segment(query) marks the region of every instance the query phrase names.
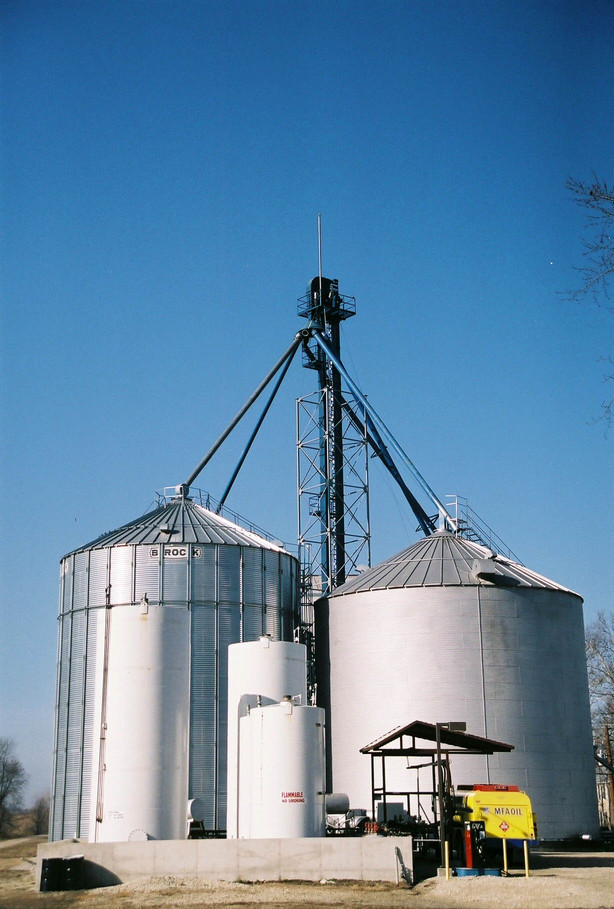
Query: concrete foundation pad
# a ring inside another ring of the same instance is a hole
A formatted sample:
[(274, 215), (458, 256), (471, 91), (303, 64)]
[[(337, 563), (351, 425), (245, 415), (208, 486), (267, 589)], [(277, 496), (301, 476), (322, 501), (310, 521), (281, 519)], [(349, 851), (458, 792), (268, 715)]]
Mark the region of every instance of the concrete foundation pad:
[(212, 839), (205, 841), (195, 841), (199, 847), (206, 846), (206, 848), (199, 848), (197, 854), (197, 873), (200, 878), (215, 881), (239, 881), (239, 850), (226, 848), (229, 841), (222, 839)]
[(231, 849), (235, 843), (238, 854), (238, 880), (249, 881), (278, 881), (280, 877), (280, 839), (252, 839), (250, 840), (226, 840), (227, 847)]
[(90, 844), (86, 842), (63, 841), (39, 845), (37, 859), (37, 881), (40, 881), (42, 861), (46, 858), (84, 855), (84, 883), (85, 887), (96, 887), (160, 875), (193, 876), (212, 881), (354, 880), (399, 882), (405, 872), (412, 872), (412, 840), (408, 837), (364, 836), (297, 839), (227, 840), (219, 839), (104, 843)]
[(322, 879), (322, 865), (321, 861), (322, 851), (322, 840), (314, 840), (310, 846), (305, 849), (304, 844), (309, 841), (302, 839), (285, 839), (280, 841), (279, 880), (306, 880), (313, 881)]

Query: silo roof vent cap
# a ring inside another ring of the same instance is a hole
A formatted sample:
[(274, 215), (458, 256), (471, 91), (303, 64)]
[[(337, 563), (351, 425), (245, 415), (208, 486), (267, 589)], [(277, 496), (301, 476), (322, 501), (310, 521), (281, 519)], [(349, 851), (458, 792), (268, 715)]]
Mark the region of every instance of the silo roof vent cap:
[(514, 577), (508, 573), (499, 570), (494, 558), (488, 558), (484, 559), (478, 559), (473, 561), (470, 577), (474, 580), (481, 581), (479, 580), (487, 581), (495, 585), (500, 586), (512, 587), (521, 586), (522, 582), (519, 578)]

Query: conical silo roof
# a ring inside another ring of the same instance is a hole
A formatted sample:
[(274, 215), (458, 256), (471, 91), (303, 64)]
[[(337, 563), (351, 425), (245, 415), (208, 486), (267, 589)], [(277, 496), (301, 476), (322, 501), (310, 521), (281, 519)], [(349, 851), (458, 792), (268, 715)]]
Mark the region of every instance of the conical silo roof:
[(565, 592), (580, 597), (572, 591), (485, 547), (448, 531), (440, 531), (418, 541), (411, 546), (374, 567), (348, 580), (329, 596), (333, 597), (367, 591), (414, 587), (463, 586), (487, 585), (524, 588), (540, 588)]
[(277, 551), (285, 551), (283, 547), (254, 532), (248, 530), (188, 499), (178, 497), (137, 519), (114, 530), (103, 534), (92, 542), (77, 548), (73, 552), (126, 545), (144, 545), (170, 543), (184, 543), (234, 545), (248, 546)]

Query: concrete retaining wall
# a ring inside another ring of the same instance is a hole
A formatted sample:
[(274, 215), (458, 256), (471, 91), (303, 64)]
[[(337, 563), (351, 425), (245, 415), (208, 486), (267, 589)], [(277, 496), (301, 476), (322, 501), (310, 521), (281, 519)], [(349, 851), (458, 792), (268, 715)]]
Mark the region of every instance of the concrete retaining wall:
[(296, 880), (319, 881), (323, 879), (387, 881), (397, 882), (412, 871), (412, 840), (408, 837), (365, 836), (348, 838), (268, 839), (256, 840), (226, 839), (103, 843), (93, 844), (69, 840), (39, 845), (37, 859), (37, 879), (40, 883), (42, 858), (73, 856), (79, 854), (85, 856), (84, 883), (87, 887), (104, 886), (156, 875), (196, 875), (206, 880), (243, 881), (265, 881)]

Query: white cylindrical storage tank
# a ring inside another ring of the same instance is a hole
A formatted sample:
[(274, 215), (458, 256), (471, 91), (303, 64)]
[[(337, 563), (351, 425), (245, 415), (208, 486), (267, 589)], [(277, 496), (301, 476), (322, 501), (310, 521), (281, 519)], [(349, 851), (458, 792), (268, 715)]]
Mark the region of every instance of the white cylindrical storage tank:
[(98, 842), (125, 841), (141, 829), (149, 839), (177, 839), (185, 836), (188, 789), (188, 755), (189, 701), (186, 695), (189, 685), (189, 667), (186, 650), (189, 633), (189, 610), (156, 605), (143, 610), (138, 606), (113, 612), (110, 638), (114, 645), (109, 647), (106, 722), (103, 757), (104, 771), (99, 767), (101, 819), (97, 832)]
[[(529, 794), (537, 814), (540, 838), (555, 839), (598, 834), (593, 753), (585, 655), (582, 600), (577, 594), (484, 547), (447, 532), (438, 532), (350, 581), (316, 604), (316, 638), (318, 701), (327, 709), (328, 787), (349, 793), (352, 807), (371, 808), (370, 760), (358, 750), (395, 728), (416, 720), (431, 722), (465, 721), (469, 732), (514, 745), (512, 753), (453, 758), (451, 770), (454, 784), (497, 783), (517, 785)], [(403, 760), (386, 761), (387, 789), (406, 792), (413, 786)], [(348, 711), (348, 703), (360, 704), (360, 711)]]
[(247, 715), (240, 718), (239, 797), (239, 815), (238, 834), (239, 838), (296, 838), (325, 836), (325, 796), (324, 792), (325, 758), (324, 711), (319, 708), (294, 705), (291, 700), (284, 700), (280, 704), (251, 709)]
[(257, 640), (262, 635), (291, 642), (300, 619), (298, 561), (278, 544), (219, 515), (195, 500), (178, 495), (148, 514), (66, 555), (61, 562), (56, 708), (50, 838), (95, 840), (121, 838), (144, 836), (185, 836), (188, 798), (201, 800), (205, 830), (224, 831), (226, 824), (226, 759), (229, 644)]
[(227, 838), (238, 837), (238, 777), (239, 719), (247, 714), (249, 708), (278, 702), (288, 695), (298, 704), (307, 705), (306, 677), (307, 673), (305, 645), (283, 641), (273, 641), (269, 636), (263, 636), (257, 641), (230, 645), (228, 649), (228, 734), (227, 767)]

